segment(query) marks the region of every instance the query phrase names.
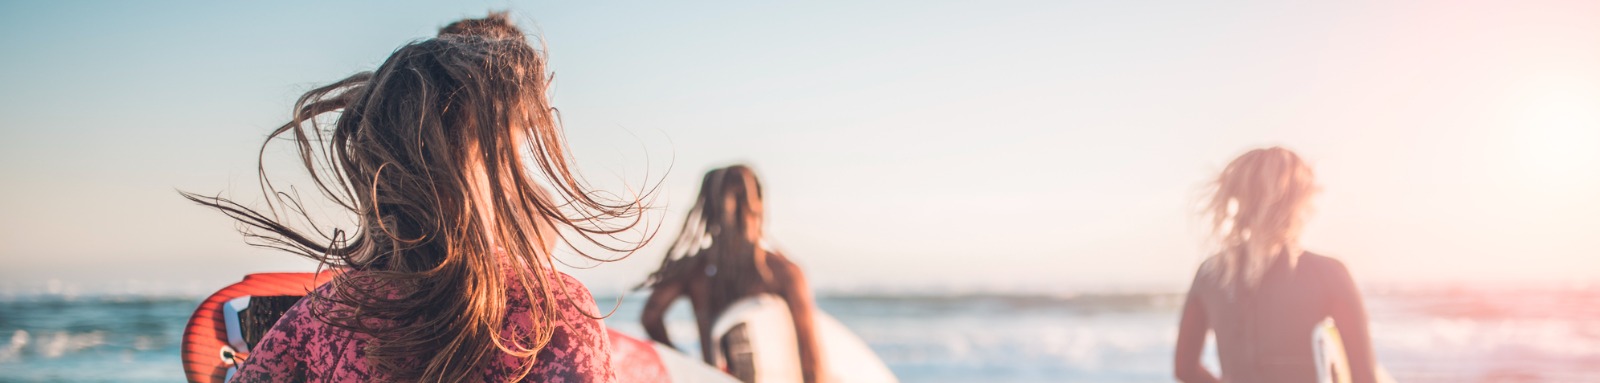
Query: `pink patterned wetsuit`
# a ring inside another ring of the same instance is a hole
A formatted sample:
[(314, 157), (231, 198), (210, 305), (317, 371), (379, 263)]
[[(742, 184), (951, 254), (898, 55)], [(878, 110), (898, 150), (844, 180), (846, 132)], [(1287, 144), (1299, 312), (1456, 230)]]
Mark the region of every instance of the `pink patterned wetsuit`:
[[(316, 382), (358, 382), (394, 380), (382, 371), (375, 371), (367, 365), (363, 349), (371, 337), (328, 325), (310, 315), (306, 306), (313, 300), (305, 299), (293, 307), (264, 335), (240, 370), (232, 378), (233, 382), (272, 382), (293, 381)], [(558, 301), (559, 317), (564, 322), (557, 326), (550, 342), (537, 356), (536, 365), (523, 381), (559, 383), (616, 381), (610, 362), (610, 345), (604, 325), (570, 304)], [(513, 287), (507, 294), (511, 304), (503, 335), (523, 333), (533, 325), (526, 312), (540, 302), (529, 300), (520, 288)], [(505, 355), (500, 361), (482, 370), (480, 375), (467, 381), (506, 382), (523, 361)], [(589, 313), (596, 313), (594, 302), (587, 289), (575, 279), (563, 273), (558, 274), (573, 302), (580, 302)], [(326, 294), (332, 283), (319, 287), (319, 292)]]

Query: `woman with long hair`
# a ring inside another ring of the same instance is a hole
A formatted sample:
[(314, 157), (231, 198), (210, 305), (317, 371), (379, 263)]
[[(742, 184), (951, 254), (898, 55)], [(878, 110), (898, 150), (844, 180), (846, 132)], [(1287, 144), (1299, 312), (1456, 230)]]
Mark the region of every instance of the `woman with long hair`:
[[(444, 27), (436, 37), (399, 47), (380, 67), (313, 90), (301, 97), (289, 122), (276, 129), (266, 140), (291, 142), (319, 192), (356, 218), (356, 227), (348, 231), (318, 226), (291, 192), (278, 192), (262, 167), (259, 174), (271, 209), (264, 212), (225, 199), (185, 193), (190, 200), (218, 209), (237, 220), (255, 245), (287, 250), (340, 271), (334, 279), (309, 293), (266, 333), (232, 379), (243, 382), (290, 381), (615, 381), (609, 361), (609, 343), (591, 295), (577, 280), (553, 269), (552, 249), (563, 229), (595, 241), (629, 229), (639, 222), (640, 201), (600, 201), (574, 172), (555, 112), (548, 102), (549, 82), (545, 57), (502, 12), (484, 18), (462, 20)], [(312, 229), (298, 229), (279, 215), (292, 212)]]
[[(1319, 378), (1312, 333), (1329, 317), (1342, 335), (1353, 383), (1375, 382), (1375, 363), (1363, 300), (1346, 267), (1340, 261), (1300, 249), (1298, 241), (1311, 198), (1317, 190), (1311, 168), (1294, 152), (1280, 147), (1253, 150), (1233, 160), (1217, 178), (1206, 211), (1221, 251), (1202, 263), (1190, 288), (1183, 308), (1175, 355), (1175, 374), (1181, 382), (1316, 382)], [(1214, 376), (1200, 361), (1208, 330), (1215, 334), (1222, 376)]]
[(734, 303), (744, 298), (765, 294), (775, 295), (786, 303), (793, 320), (804, 382), (817, 382), (824, 370), (813, 319), (814, 306), (811, 292), (800, 268), (784, 256), (766, 247), (764, 241), (762, 188), (753, 171), (745, 165), (735, 165), (710, 171), (705, 175), (695, 204), (687, 216), (681, 232), (658, 269), (640, 286), (653, 288), (642, 315), (642, 324), (652, 340), (668, 345), (672, 344), (663, 321), (664, 314), (673, 301), (680, 297), (689, 298), (696, 320), (702, 354), (707, 363), (715, 364), (711, 328), (719, 316)]

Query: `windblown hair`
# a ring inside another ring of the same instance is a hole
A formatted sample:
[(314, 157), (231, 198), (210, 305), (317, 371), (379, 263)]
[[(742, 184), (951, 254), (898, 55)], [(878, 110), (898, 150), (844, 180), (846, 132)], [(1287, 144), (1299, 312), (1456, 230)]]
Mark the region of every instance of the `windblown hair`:
[(1279, 257), (1286, 257), (1290, 267), (1294, 267), (1300, 254), (1298, 240), (1310, 199), (1317, 189), (1312, 169), (1295, 153), (1281, 146), (1253, 150), (1242, 155), (1230, 163), (1216, 179), (1205, 212), (1212, 226), (1212, 233), (1221, 250), (1208, 267), (1226, 288), (1236, 291), (1241, 287), (1248, 291), (1256, 288), (1267, 270)]
[[(287, 250), (344, 272), (334, 279), (329, 293), (307, 297), (332, 304), (314, 304), (313, 315), (326, 323), (373, 336), (364, 352), (373, 368), (405, 381), (461, 381), (506, 355), (525, 360), (517, 377), (526, 376), (560, 320), (558, 302), (571, 303), (553, 266), (549, 246), (564, 229), (608, 250), (631, 251), (639, 246), (617, 236), (639, 225), (643, 199), (602, 198), (577, 175), (565, 146), (557, 113), (547, 102), (550, 85), (546, 59), (503, 12), (458, 22), (443, 28), (437, 37), (405, 45), (394, 52), (376, 71), (360, 73), (305, 93), (296, 104), (291, 120), (271, 133), (260, 152), (259, 176), (269, 209), (264, 213), (224, 198), (183, 193), (192, 201), (218, 209), (238, 221), (253, 245)], [(279, 192), (268, 178), (264, 159), (268, 145), (283, 138), (296, 145), (300, 163), (323, 195), (358, 219), (351, 231), (319, 228), (292, 193)], [(503, 337), (509, 290), (519, 286), (538, 306), (530, 309), (533, 333)], [(312, 230), (298, 230), (280, 216), (280, 210), (296, 213)], [(323, 131), (329, 116), (333, 118), (331, 130)]]
[(763, 231), (763, 207), (762, 188), (753, 170), (742, 164), (709, 171), (704, 178), (695, 204), (687, 216), (679, 235), (670, 248), (659, 269), (647, 278), (641, 288), (697, 275), (708, 277), (710, 282), (710, 307), (717, 311), (754, 292), (773, 289), (773, 275), (767, 263), (768, 251), (762, 247)]

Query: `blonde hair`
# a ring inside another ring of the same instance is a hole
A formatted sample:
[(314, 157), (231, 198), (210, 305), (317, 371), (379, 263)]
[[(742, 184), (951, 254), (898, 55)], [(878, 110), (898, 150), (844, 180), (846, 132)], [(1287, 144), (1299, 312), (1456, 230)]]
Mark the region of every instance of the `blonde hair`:
[(1286, 256), (1291, 268), (1295, 266), (1300, 254), (1298, 239), (1310, 198), (1317, 191), (1312, 168), (1293, 151), (1280, 147), (1272, 147), (1252, 150), (1233, 160), (1214, 181), (1209, 201), (1204, 211), (1212, 226), (1212, 234), (1221, 251), (1203, 266), (1230, 290), (1243, 286), (1246, 290), (1258, 287), (1266, 271), (1279, 256)]

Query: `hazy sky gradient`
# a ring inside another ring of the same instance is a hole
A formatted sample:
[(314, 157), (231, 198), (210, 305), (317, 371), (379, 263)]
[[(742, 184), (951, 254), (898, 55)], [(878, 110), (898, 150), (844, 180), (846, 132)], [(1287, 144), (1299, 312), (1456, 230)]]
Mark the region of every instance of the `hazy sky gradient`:
[[(1233, 156), (1258, 145), (1285, 144), (1312, 160), (1324, 189), (1305, 239), (1308, 248), (1344, 259), (1367, 283), (1600, 281), (1600, 3), (1585, 1), (1285, 4), (1281, 2), (849, 2), (789, 4), (629, 2), (566, 4), (489, 2), (464, 5), (380, 2), (325, 4), (320, 2), (0, 3), (0, 247), (0, 288), (38, 285), (52, 278), (86, 286), (134, 280), (215, 285), (248, 272), (307, 268), (293, 257), (245, 247), (227, 218), (179, 199), (177, 189), (255, 199), (255, 152), (302, 91), (378, 65), (394, 49), (460, 17), (509, 8), (526, 27), (538, 27), (549, 44), (557, 84), (555, 99), (586, 177), (607, 189), (661, 181), (663, 239), (673, 234), (704, 170), (742, 160), (755, 166), (767, 184), (772, 238), (824, 288), (1182, 288), (1205, 253), (1195, 202), (1202, 185)], [(630, 259), (578, 274), (599, 291), (630, 285), (659, 261), (663, 240)]]

